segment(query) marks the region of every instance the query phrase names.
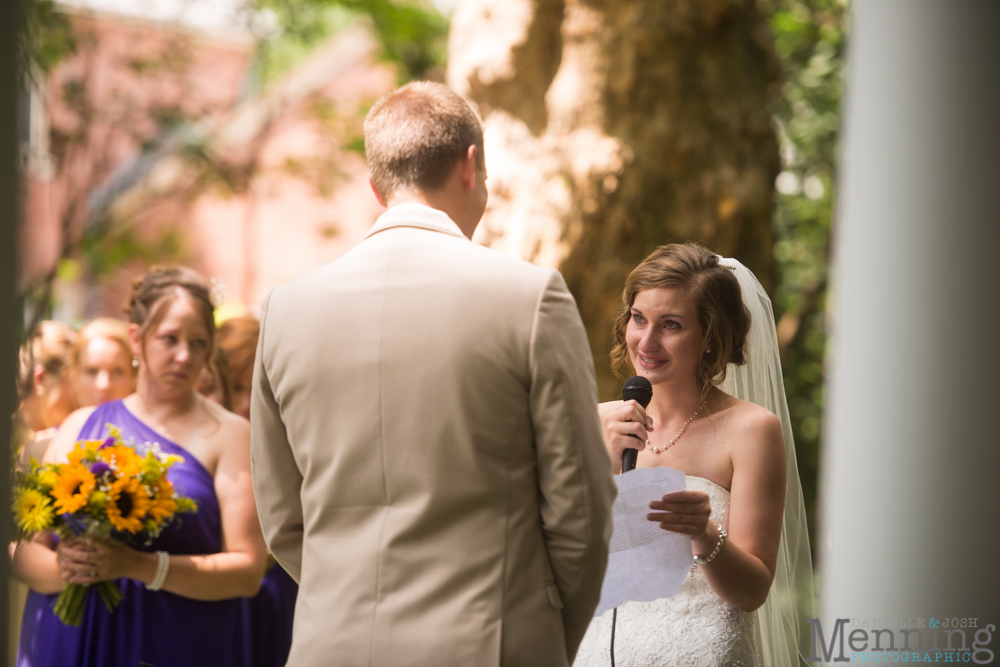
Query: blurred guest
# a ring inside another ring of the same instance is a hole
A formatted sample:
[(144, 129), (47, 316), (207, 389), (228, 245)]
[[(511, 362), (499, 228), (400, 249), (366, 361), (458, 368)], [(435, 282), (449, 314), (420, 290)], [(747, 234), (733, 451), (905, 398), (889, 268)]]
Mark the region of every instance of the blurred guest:
[(200, 394), (217, 403), (228, 410), (232, 411), (232, 381), (226, 357), (220, 347), (216, 346), (213, 351), (210, 361), (202, 370), (196, 388)]
[(55, 430), (78, 406), (69, 369), (72, 350), (78, 335), (67, 324), (53, 320), (40, 322), (20, 351), (18, 390), (20, 402), (16, 418), (18, 439), (21, 446), (20, 461), (25, 464), (33, 457), (40, 460)]
[[(14, 444), (18, 465), (28, 467), (32, 459), (41, 461), (56, 429), (77, 406), (72, 384), (70, 368), (72, 352), (78, 334), (61, 321), (41, 321), (20, 350), (18, 379), (19, 408), (14, 420)], [(20, 612), (29, 591), (23, 583), (17, 582), (12, 588), (12, 608)], [(12, 627), (12, 638), (18, 637), (20, 613)]]
[[(94, 406), (110, 401), (124, 398), (135, 390), (136, 370), (133, 366), (131, 348), (128, 336), (128, 326), (125, 322), (112, 318), (97, 318), (84, 326), (76, 337), (68, 356), (69, 367), (62, 375), (70, 379), (73, 384), (78, 405), (82, 407)], [(45, 450), (52, 438), (48, 436), (35, 439), (24, 448), (22, 464), (27, 465), (31, 458), (40, 461), (44, 458)], [(23, 583), (18, 582), (17, 591), (18, 596), (17, 609), (22, 609), (28, 592)], [(66, 331), (60, 326), (59, 331)]]
[[(251, 600), (251, 621), (254, 632), (256, 667), (280, 667), (286, 663), (291, 646), (293, 617), (299, 585), (270, 557), (268, 570), (262, 582), (260, 593)], [(250, 391), (257, 345), (260, 328), (258, 319), (252, 315), (228, 319), (220, 327), (218, 333), (219, 348), (224, 354), (220, 356), (229, 369), (232, 382), (232, 411), (249, 419)]]
[(96, 406), (109, 401), (125, 398), (135, 390), (137, 363), (133, 367), (133, 358), (128, 337), (128, 324), (118, 319), (103, 317), (92, 321), (82, 328), (73, 350), (73, 367), (77, 398), (80, 407)]
[(220, 327), (218, 333), (219, 346), (226, 356), (232, 380), (232, 410), (237, 414), (249, 419), (250, 393), (254, 362), (260, 330), (259, 320), (253, 316), (244, 316), (227, 320)]
[[(46, 453), (47, 462), (65, 462), (77, 439), (104, 439), (110, 423), (117, 427), (126, 441), (157, 442), (162, 452), (183, 457), (169, 472), (174, 489), (197, 502), (198, 512), (172, 524), (150, 543), (133, 548), (123, 543), (92, 538), (57, 540), (47, 533), (16, 546), (13, 573), (32, 588), (23, 616), (17, 664), (21, 667), (100, 665), (104, 667), (134, 667), (138, 664), (238, 667), (255, 663), (247, 598), (257, 594), (267, 560), (251, 486), (248, 422), (199, 395), (194, 387), (215, 346), (213, 310), (208, 282), (192, 270), (179, 267), (156, 267), (135, 281), (127, 308), (131, 349), (140, 364), (136, 392), (127, 398), (80, 410), (68, 418)], [(52, 611), (54, 599), (67, 583), (88, 585), (115, 579), (124, 595), (115, 611), (109, 612), (96, 594), (86, 598), (81, 626), (65, 626)]]

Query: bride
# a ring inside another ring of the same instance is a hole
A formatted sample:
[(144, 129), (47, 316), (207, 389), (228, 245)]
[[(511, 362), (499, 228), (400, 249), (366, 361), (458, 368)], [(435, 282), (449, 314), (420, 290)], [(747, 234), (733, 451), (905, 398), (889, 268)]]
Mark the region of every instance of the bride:
[(627, 277), (621, 314), (615, 322), (612, 361), (618, 374), (630, 370), (647, 378), (653, 386), (652, 400), (645, 410), (634, 401), (601, 404), (606, 444), (616, 473), (620, 472), (623, 449), (640, 449), (637, 467), (667, 466), (685, 472), (687, 490), (651, 501), (647, 518), (666, 530), (690, 536), (696, 563), (673, 598), (644, 602), (628, 602), (618, 608), (613, 629), (612, 610), (593, 620), (576, 657), (575, 666), (765, 666), (798, 664), (797, 639), (806, 626), (798, 617), (812, 611), (811, 567), (803, 506), (778, 359), (771, 303), (753, 275), (735, 260), (723, 260), (697, 244), (660, 246)]

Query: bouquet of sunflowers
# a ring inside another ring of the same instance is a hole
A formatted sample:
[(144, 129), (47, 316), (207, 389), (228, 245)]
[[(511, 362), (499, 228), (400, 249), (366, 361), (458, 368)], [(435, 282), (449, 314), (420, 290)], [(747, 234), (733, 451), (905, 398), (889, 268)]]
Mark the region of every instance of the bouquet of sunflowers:
[[(84, 440), (77, 442), (66, 463), (40, 465), (32, 459), (31, 469), (17, 473), (13, 504), (19, 539), (26, 539), (40, 531), (52, 531), (62, 539), (81, 537), (104, 539), (115, 538), (127, 543), (150, 544), (179, 513), (194, 513), (197, 509), (194, 501), (176, 493), (168, 477), (168, 469), (183, 458), (162, 453), (157, 445), (147, 443), (145, 455), (139, 455), (133, 443), (125, 444), (117, 427), (107, 424), (111, 435), (105, 440)], [(58, 597), (54, 607), (55, 614), (67, 625), (80, 625), (89, 585), (68, 583)], [(115, 609), (123, 595), (115, 581), (101, 581), (94, 585), (109, 612)]]

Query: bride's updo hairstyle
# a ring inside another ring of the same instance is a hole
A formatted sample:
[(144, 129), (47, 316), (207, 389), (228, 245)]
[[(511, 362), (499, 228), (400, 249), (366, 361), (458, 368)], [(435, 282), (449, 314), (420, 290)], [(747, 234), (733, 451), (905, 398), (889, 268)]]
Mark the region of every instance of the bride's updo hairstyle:
[(166, 314), (169, 304), (178, 298), (187, 298), (195, 305), (209, 335), (209, 343), (207, 359), (211, 359), (215, 341), (214, 307), (211, 295), (211, 287), (207, 280), (194, 270), (179, 266), (154, 266), (147, 273), (133, 281), (131, 294), (124, 309), (129, 322), (139, 325), (144, 349), (146, 339)]
[(625, 378), (634, 372), (628, 353), (625, 337), (627, 327), (636, 295), (641, 291), (659, 288), (680, 288), (692, 296), (704, 337), (704, 350), (698, 369), (698, 386), (703, 394), (713, 385), (719, 384), (725, 379), (727, 364), (741, 365), (745, 363), (745, 343), (751, 324), (750, 315), (743, 302), (739, 283), (731, 269), (720, 265), (718, 256), (702, 246), (692, 243), (663, 245), (656, 249), (628, 275), (622, 296), (622, 308), (614, 324), (611, 357), (612, 367), (616, 375)]

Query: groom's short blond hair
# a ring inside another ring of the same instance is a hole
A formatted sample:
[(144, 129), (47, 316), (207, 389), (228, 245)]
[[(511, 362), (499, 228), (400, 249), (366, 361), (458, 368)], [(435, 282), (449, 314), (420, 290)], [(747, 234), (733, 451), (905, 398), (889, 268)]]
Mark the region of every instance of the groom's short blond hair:
[(380, 98), (367, 114), (364, 125), (366, 155), (373, 182), (384, 199), (398, 191), (414, 187), (423, 191), (435, 191), (444, 185), (459, 159), (466, 155), (469, 146), (476, 145), (479, 165), (483, 166), (483, 134), (480, 122), (465, 100), (442, 84), (424, 81), (410, 83)]

